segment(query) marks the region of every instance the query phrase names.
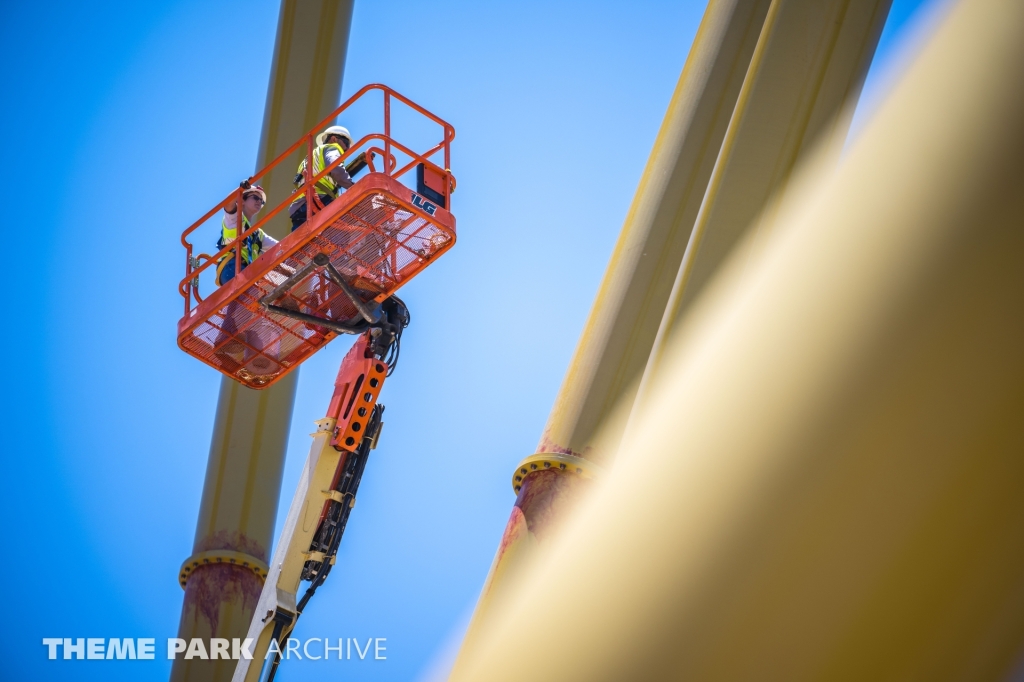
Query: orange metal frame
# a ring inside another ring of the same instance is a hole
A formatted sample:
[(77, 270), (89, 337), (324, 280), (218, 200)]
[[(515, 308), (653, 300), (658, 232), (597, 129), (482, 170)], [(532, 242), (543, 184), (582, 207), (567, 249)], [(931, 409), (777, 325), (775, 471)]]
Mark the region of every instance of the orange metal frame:
[(353, 346), (343, 360), (336, 378), (334, 392), (326, 416), (336, 420), (335, 429), (331, 443), (336, 449), (354, 451), (365, 435), (365, 430), (387, 374), (387, 364), (371, 355), (369, 333), (364, 333)]
[[(286, 275), (308, 264), (317, 253), (327, 253), (338, 269), (350, 276), (368, 300), (382, 301), (455, 243), (455, 221), (450, 212), (405, 187), (396, 180), (423, 163), (431, 190), (442, 190), (446, 208), (456, 184), (450, 169), (450, 145), (456, 133), (451, 125), (385, 85), (371, 84), (358, 91), (304, 136), (247, 181), (254, 185), (305, 145), (306, 157), (303, 187), (273, 206), (266, 206), (264, 215), (215, 254), (195, 254), (188, 237), (232, 202), (241, 215), (243, 188), (238, 188), (183, 232), (180, 240), (186, 251), (185, 275), (178, 284), (184, 300), (184, 315), (178, 325), (178, 344), (184, 350), (251, 388), (263, 388), (277, 381), (337, 334), (329, 329), (270, 315), (259, 303)], [(315, 135), (372, 90), (383, 92), (383, 132), (372, 132), (357, 140), (340, 159), (312, 175)], [(241, 270), (241, 244), (297, 198), (299, 191), (306, 193), (307, 222)], [(312, 275), (298, 293), (287, 296), (286, 306), (342, 322), (356, 313), (355, 307), (317, 275)], [(442, 127), (442, 140), (424, 151), (415, 151), (391, 136), (391, 105), (394, 98)], [(327, 206), (321, 205), (315, 190), (316, 181), (364, 151), (370, 172)], [(199, 276), (233, 251), (236, 276), (205, 298), (199, 291)], [(398, 168), (394, 151), (405, 153), (411, 161)], [(443, 155), (443, 168), (431, 159)]]

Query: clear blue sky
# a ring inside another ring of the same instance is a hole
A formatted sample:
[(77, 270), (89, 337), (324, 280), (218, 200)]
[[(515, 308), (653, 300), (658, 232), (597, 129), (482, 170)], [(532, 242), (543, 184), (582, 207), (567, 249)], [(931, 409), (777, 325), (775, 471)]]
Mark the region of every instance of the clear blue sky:
[[(253, 171), (278, 13), (278, 1), (55, 2), (0, 5), (0, 159), (0, 192), (9, 276), (3, 339), (6, 373), (2, 493), (5, 602), (0, 680), (164, 680), (169, 661), (47, 661), (42, 637), (155, 637), (159, 644), (176, 634), (182, 596), (176, 570), (191, 551), (220, 375), (176, 349), (174, 328), (182, 307), (175, 286), (182, 271), (178, 233)], [(517, 461), (534, 450), (702, 14), (701, 2), (356, 2), (343, 95), (369, 82), (385, 82), (450, 120), (458, 131), (452, 166), (460, 184), (452, 205), (459, 227), (459, 245), (401, 293), (413, 312), (398, 371), (383, 390), (387, 427), (367, 471), (336, 568), (300, 621), (295, 637), (386, 637), (387, 661), (286, 662), (278, 678), (284, 682), (320, 675), (356, 680), (425, 680), (443, 661), (473, 607), (514, 498), (508, 478)], [(341, 339), (302, 367), (288, 453), (279, 522), (308, 449), (308, 432), (325, 409), (337, 365), (349, 342)], [(876, 102), (886, 66), (930, 0), (896, 0), (866, 90)], [(452, 337), (468, 323), (481, 325), (474, 336)]]

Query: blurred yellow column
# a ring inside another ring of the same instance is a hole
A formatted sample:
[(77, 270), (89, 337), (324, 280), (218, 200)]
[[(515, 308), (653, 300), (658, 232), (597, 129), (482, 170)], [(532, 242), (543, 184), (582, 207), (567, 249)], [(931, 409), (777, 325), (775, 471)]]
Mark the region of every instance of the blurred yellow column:
[(657, 371), (664, 343), (690, 305), (773, 196), (783, 194), (793, 169), (813, 148), (830, 145), (835, 153), (845, 140), (852, 113), (891, 5), (891, 0), (774, 0), (767, 18), (680, 267), (644, 373), (637, 409), (643, 409), (643, 394), (652, 373)]
[(463, 647), (468, 647), (497, 585), (536, 540), (544, 538), (582, 489), (583, 475), (588, 477), (607, 455), (595, 442), (597, 427), (609, 418), (616, 402), (624, 395), (632, 396), (637, 378), (645, 364), (695, 218), (769, 6), (769, 0), (711, 0), (697, 32), (590, 315), (540, 443), (537, 471), (516, 484), (521, 488)]
[[(584, 482), (610, 463), (627, 421), (641, 375), (663, 333), (665, 311), (674, 309), (680, 271), (698, 236), (696, 232), (740, 234), (774, 192), (783, 186), (794, 164), (819, 138), (844, 136), (849, 122), (843, 107), (856, 98), (886, 18), (890, 0), (775, 0), (771, 3), (710, 3), (588, 321), (535, 455), (523, 461), (513, 479), (518, 496), (467, 637), (470, 641), (497, 586), (521, 564), (579, 496)], [(708, 227), (711, 206), (719, 207), (712, 231)]]
[(999, 0), (966, 0), (956, 6), (836, 170), (803, 179), (762, 226), (756, 247), (726, 259), (671, 339), (638, 429), (607, 477), (574, 513), (496, 614), (454, 680), (747, 680), (1005, 680), (1021, 662), (1024, 633), (1024, 124), (1024, 4)]
[(621, 398), (632, 395), (638, 377), (644, 367), (736, 102), (770, 5), (770, 0), (711, 0), (692, 45), (583, 332), (536, 451), (579, 456), (598, 464), (606, 463), (609, 455), (594, 441), (598, 430), (608, 421)]
[[(186, 638), (245, 637), (266, 575), (277, 511), (286, 446), (298, 374), (297, 370), (267, 390), (255, 391), (222, 377), (210, 453), (192, 555), (184, 562), (179, 580), (186, 587), (178, 637)], [(352, 0), (286, 0), (282, 1), (257, 164), (259, 169), (301, 136), (338, 105), (352, 13)], [(173, 663), (171, 680), (189, 682), (230, 679), (236, 663), (230, 660), (179, 659)], [(281, 171), (262, 180), (272, 203), (283, 199), (292, 191), (291, 177)], [(283, 219), (268, 229), (277, 238), (285, 237), (290, 226)], [(238, 73), (245, 72), (244, 56)]]

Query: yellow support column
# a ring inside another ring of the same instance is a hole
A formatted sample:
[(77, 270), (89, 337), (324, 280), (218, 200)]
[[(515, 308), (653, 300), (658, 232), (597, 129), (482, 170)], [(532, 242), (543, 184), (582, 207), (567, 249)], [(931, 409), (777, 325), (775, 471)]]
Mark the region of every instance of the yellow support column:
[(607, 454), (594, 439), (597, 431), (611, 416), (617, 403), (634, 392), (637, 377), (643, 370), (729, 122), (771, 0), (711, 0), (691, 48), (589, 316), (538, 447), (538, 453), (558, 453), (581, 457), (600, 465), (607, 462)]
[(463, 647), (471, 647), (487, 610), (503, 588), (499, 588), (532, 553), (530, 548), (550, 535), (581, 493), (583, 483), (609, 465), (622, 435), (644, 366), (650, 367), (652, 348), (663, 335), (665, 310), (674, 308), (680, 275), (700, 229), (707, 233), (708, 207), (725, 205), (729, 227), (745, 228), (816, 139), (844, 136), (849, 118), (842, 116), (844, 104), (856, 99), (887, 14), (890, 0), (775, 0), (771, 3), (711, 2), (691, 52), (605, 278), (535, 455), (521, 462), (512, 479), (518, 496)]
[[(222, 377), (213, 435), (192, 555), (183, 565), (178, 579), (186, 589), (178, 636), (185, 639), (244, 637), (266, 578), (298, 371), (268, 389), (256, 392)], [(286, 0), (282, 1), (257, 164), (260, 168), (338, 106), (352, 12), (352, 0)], [(195, 682), (230, 679), (236, 661), (180, 658), (173, 663), (171, 680)], [(291, 190), (291, 177), (279, 172), (262, 180), (271, 201), (283, 199)], [(289, 225), (282, 219), (268, 230), (280, 239), (287, 233)]]
[(784, 680), (1008, 680), (1018, 675), (1024, 640), (1024, 352), (1024, 44), (1024, 2), (963, 0), (950, 14), (837, 169), (801, 180), (755, 248), (729, 257), (672, 339), (638, 430), (610, 476), (579, 508), (499, 613), (455, 681)]
[(837, 150), (847, 135), (849, 122), (888, 13), (892, 0), (774, 0), (762, 33), (664, 313), (644, 374), (636, 409), (642, 410), (643, 395), (652, 373), (656, 372), (665, 341), (707, 282), (774, 195), (781, 195), (796, 164), (817, 146), (830, 145)]
[(547, 522), (557, 520), (581, 489), (578, 484), (598, 472), (606, 454), (594, 442), (598, 426), (608, 419), (615, 404), (625, 396), (632, 397), (638, 376), (642, 372), (703, 195), (770, 3), (766, 0), (711, 0), (694, 40), (585, 329), (543, 435), (538, 455), (521, 463), (527, 473), (517, 472), (512, 482), (518, 496), (463, 647), (468, 648), (498, 584), (529, 546), (552, 531)]

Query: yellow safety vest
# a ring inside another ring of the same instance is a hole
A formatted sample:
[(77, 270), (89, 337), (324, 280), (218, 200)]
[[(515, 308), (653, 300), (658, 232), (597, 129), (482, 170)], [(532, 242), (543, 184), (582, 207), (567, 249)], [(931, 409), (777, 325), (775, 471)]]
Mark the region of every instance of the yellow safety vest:
[[(338, 143), (329, 143), (331, 144), (322, 145), (315, 147), (313, 151), (313, 176), (319, 174), (326, 166), (324, 155), (327, 148), (334, 148), (344, 157), (345, 151)], [(329, 174), (327, 174), (315, 183), (316, 191), (320, 194), (326, 194), (336, 198), (339, 188)], [(301, 187), (304, 183), (304, 173), (306, 166), (306, 158), (304, 157), (299, 165), (296, 177), (303, 176), (296, 183), (296, 187)]]
[[(243, 267), (254, 261), (262, 253), (262, 245), (265, 234), (262, 229), (259, 229), (242, 240), (241, 261)], [(226, 226), (226, 218), (223, 218), (221, 236), (217, 243), (218, 251), (234, 241), (237, 235), (237, 228)], [(218, 264), (218, 280), (219, 272), (230, 259), (235, 259), (233, 251), (222, 257)], [(243, 214), (243, 232), (251, 227), (249, 220)]]

